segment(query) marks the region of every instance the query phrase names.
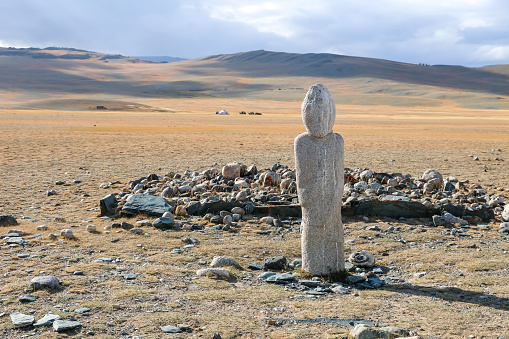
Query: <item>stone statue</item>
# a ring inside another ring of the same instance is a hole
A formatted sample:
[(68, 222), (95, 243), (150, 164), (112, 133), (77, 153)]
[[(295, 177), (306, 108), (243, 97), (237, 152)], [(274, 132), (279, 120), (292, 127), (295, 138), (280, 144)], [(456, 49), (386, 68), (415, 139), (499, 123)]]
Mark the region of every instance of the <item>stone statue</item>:
[(297, 191), (302, 210), (301, 243), (302, 250), (303, 270), (314, 275), (330, 275), (344, 270), (344, 241), (341, 211), (344, 182), (344, 141), (340, 135), (332, 132), (336, 113), (334, 101), (327, 88), (322, 85), (318, 84), (310, 87), (301, 106), (303, 121), (307, 131), (299, 135), (295, 140), (295, 156)]

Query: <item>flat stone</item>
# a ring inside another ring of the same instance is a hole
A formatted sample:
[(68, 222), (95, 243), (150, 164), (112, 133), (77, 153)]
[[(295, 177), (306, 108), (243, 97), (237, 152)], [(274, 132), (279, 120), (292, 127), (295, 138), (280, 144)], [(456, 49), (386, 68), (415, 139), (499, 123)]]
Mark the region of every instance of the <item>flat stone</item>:
[(364, 277), (353, 275), (346, 277), (346, 282), (351, 285), (354, 285), (363, 282), (367, 281), (366, 280)]
[(24, 295), (19, 297), (19, 301), (25, 303), (29, 302), (33, 302), (36, 301), (36, 297), (32, 295)]
[(87, 313), (90, 312), (91, 309), (87, 307), (83, 307), (81, 308), (76, 309), (75, 308), (74, 313), (81, 314)]
[(166, 333), (180, 333), (183, 331), (179, 328), (171, 325), (161, 326), (161, 330)]
[(273, 283), (281, 283), (285, 284), (292, 281), (295, 281), (296, 279), (292, 274), (286, 273), (279, 273), (281, 274), (272, 275), (265, 279), (266, 282)]
[(7, 244), (13, 244), (22, 245), (27, 241), (20, 237), (11, 237), (7, 239)]
[(132, 280), (136, 279), (137, 275), (134, 273), (128, 273), (123, 275), (126, 280)]
[(55, 276), (49, 275), (45, 275), (47, 276), (41, 276), (35, 277), (31, 280), (30, 284), (34, 290), (37, 290), (45, 288), (48, 289), (54, 289), (59, 287), (59, 281)]
[(17, 257), (20, 258), (26, 258), (30, 257), (30, 254), (26, 253), (21, 253), (23, 254), (18, 254)]
[(302, 285), (313, 288), (318, 287), (321, 283), (321, 281), (307, 280), (300, 280), (297, 282), (301, 285)]
[(95, 260), (96, 262), (101, 263), (110, 263), (114, 261), (116, 259), (109, 257), (101, 257), (103, 258), (99, 258)]
[(249, 264), (248, 268), (252, 270), (262, 270), (263, 268), (264, 267), (257, 263), (253, 263)]
[(58, 332), (62, 332), (78, 328), (82, 326), (82, 324), (77, 321), (62, 320), (58, 319), (60, 320), (55, 320), (53, 323), (53, 329)]
[(122, 211), (123, 214), (131, 215), (142, 214), (151, 215), (159, 217), (165, 213), (170, 211), (171, 207), (166, 201), (163, 197), (154, 196), (146, 194), (135, 194), (130, 197), (123, 206)]
[(15, 328), (26, 327), (32, 325), (35, 319), (34, 316), (30, 315), (23, 314), (19, 312), (14, 312), (10, 314), (11, 320)]
[(276, 273), (272, 272), (264, 272), (259, 275), (258, 274), (258, 279), (265, 280), (270, 277), (276, 275)]
[(44, 326), (48, 326), (52, 324), (55, 320), (59, 320), (61, 317), (58, 315), (51, 313), (49, 313), (39, 320), (38, 320), (32, 325), (35, 327)]
[(382, 195), (377, 198), (381, 201), (405, 201), (407, 202), (412, 200), (408, 197), (404, 196), (386, 195)]

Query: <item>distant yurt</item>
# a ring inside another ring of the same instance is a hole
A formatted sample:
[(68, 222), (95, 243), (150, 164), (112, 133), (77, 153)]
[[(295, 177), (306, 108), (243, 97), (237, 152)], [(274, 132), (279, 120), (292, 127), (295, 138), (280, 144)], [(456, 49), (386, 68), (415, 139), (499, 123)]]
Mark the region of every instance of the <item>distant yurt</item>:
[(229, 114), (226, 110), (222, 110), (218, 112), (216, 112), (216, 114), (221, 115), (229, 115)]

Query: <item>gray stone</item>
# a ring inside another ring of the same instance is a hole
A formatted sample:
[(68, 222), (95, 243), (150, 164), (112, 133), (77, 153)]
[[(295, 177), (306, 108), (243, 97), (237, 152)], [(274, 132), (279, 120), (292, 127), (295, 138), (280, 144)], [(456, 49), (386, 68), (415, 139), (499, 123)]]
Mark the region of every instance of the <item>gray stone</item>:
[(376, 260), (373, 255), (364, 250), (360, 251), (358, 251), (351, 254), (349, 258), (350, 263), (358, 267), (362, 267), (369, 268), (374, 266), (376, 261)]
[(225, 256), (214, 256), (214, 257), (210, 265), (212, 267), (220, 267), (229, 266), (240, 267), (240, 265), (232, 258)]
[(60, 233), (60, 234), (64, 239), (68, 239), (69, 240), (75, 239), (75, 237), (72, 231), (73, 230), (67, 229), (62, 229)]
[(437, 171), (433, 169), (429, 169), (425, 171), (422, 176), (422, 180), (428, 182), (433, 179), (438, 179), (443, 182), (443, 178), (442, 174)]
[(264, 258), (264, 269), (267, 270), (281, 270), (285, 268), (287, 264), (287, 258), (283, 256), (278, 256), (274, 257)]
[(87, 313), (90, 312), (91, 309), (87, 307), (83, 307), (81, 308), (76, 309), (75, 308), (74, 313), (81, 314)]
[(446, 224), (445, 220), (439, 215), (434, 215), (432, 218), (432, 219), (434, 226), (438, 227), (441, 226), (445, 226)]
[(398, 218), (402, 217), (407, 218), (424, 218), (428, 217), (428, 212), (425, 206), (421, 202), (415, 201), (380, 201), (374, 200), (372, 201), (364, 201), (360, 202), (356, 209), (353, 211), (355, 215), (376, 216), (381, 216), (385, 217)]
[(19, 297), (19, 301), (25, 303), (29, 302), (33, 302), (36, 301), (36, 297), (32, 295), (24, 295)]
[(124, 274), (123, 277), (127, 280), (132, 280), (136, 279), (137, 275), (134, 273), (126, 273), (128, 274)]
[(380, 195), (379, 198), (380, 201), (407, 201), (407, 202), (411, 200), (409, 197), (404, 196), (386, 195)]
[(215, 278), (228, 280), (230, 277), (229, 272), (224, 269), (220, 268), (205, 268), (197, 271), (197, 276), (202, 276), (211, 277)]
[(0, 226), (13, 226), (18, 224), (17, 220), (12, 216), (8, 215), (2, 215), (4, 216), (0, 216)]
[(34, 316), (30, 315), (23, 314), (19, 312), (14, 312), (10, 314), (11, 321), (16, 328), (31, 326), (35, 319)]
[(366, 279), (365, 278), (361, 276), (351, 275), (346, 278), (346, 283), (353, 285), (361, 283), (366, 281)]
[(82, 324), (77, 321), (73, 321), (65, 320), (58, 319), (53, 322), (53, 329), (57, 332), (62, 332), (78, 328), (82, 326)]
[(166, 229), (174, 227), (175, 224), (174, 219), (173, 217), (161, 217), (153, 221), (152, 226), (158, 229)]
[(369, 326), (364, 324), (357, 324), (350, 332), (350, 338), (355, 339), (388, 339), (408, 337), (410, 335), (409, 331), (401, 328), (390, 326), (378, 328)]
[(151, 215), (159, 217), (165, 213), (170, 211), (171, 207), (166, 201), (163, 197), (154, 196), (146, 194), (134, 194), (127, 200), (122, 209), (122, 213), (129, 215), (144, 214)]
[(259, 275), (258, 274), (258, 279), (263, 280), (265, 280), (270, 277), (276, 275), (276, 273), (272, 272), (264, 272)]
[(109, 194), (100, 200), (100, 210), (101, 216), (114, 215), (116, 214), (116, 211), (118, 203), (114, 194)]
[(344, 270), (344, 247), (343, 228), (341, 220), (341, 211), (344, 181), (344, 141), (340, 135), (332, 132), (336, 114), (335, 104), (329, 91), (322, 85), (312, 85), (308, 91), (301, 107), (303, 121), (307, 131), (297, 136), (294, 142), (297, 191), (302, 210), (301, 240), (303, 267), (303, 271), (318, 275), (326, 275)]
[(162, 326), (161, 329), (163, 332), (168, 333), (180, 333), (183, 331), (179, 328), (171, 325), (166, 325), (168, 326)]
[(264, 267), (257, 263), (253, 263), (249, 264), (248, 268), (252, 270), (262, 270), (263, 268)]
[(332, 288), (332, 291), (337, 294), (349, 294), (350, 292), (350, 290), (346, 288), (345, 287), (340, 285)]
[(22, 245), (27, 241), (20, 237), (9, 237), (7, 240), (7, 244), (13, 244)]
[(271, 275), (265, 279), (266, 282), (271, 283), (286, 284), (290, 282), (295, 281), (296, 279), (292, 274), (286, 273), (281, 273), (279, 274)]
[(47, 276), (41, 276), (35, 277), (31, 280), (30, 284), (33, 289), (33, 290), (46, 289), (55, 289), (59, 287), (59, 281), (55, 276), (49, 275), (45, 275)]
[(52, 313), (48, 313), (42, 318), (38, 320), (34, 323), (33, 324), (34, 327), (47, 326), (51, 325), (55, 320), (59, 320), (61, 317), (58, 315)]
[(505, 205), (505, 206), (501, 216), (503, 220), (503, 221), (508, 222), (509, 222), (509, 204)]

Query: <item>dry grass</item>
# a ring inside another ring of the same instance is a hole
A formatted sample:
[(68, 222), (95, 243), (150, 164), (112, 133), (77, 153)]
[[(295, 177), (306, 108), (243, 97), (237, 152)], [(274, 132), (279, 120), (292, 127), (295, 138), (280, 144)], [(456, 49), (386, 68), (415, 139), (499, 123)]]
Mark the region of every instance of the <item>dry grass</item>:
[[(199, 99), (136, 99), (141, 104), (173, 110), (164, 113), (108, 111), (0, 110), (0, 174), (3, 178), (0, 191), (0, 214), (13, 214), (21, 223), (14, 228), (26, 231), (30, 244), (26, 249), (1, 245), (0, 312), (35, 310), (36, 318), (50, 310), (54, 312), (86, 306), (93, 309), (88, 317), (75, 316), (86, 325), (81, 332), (95, 331), (98, 338), (118, 338), (123, 331), (151, 338), (160, 336), (159, 326), (187, 322), (198, 336), (209, 337), (217, 331), (225, 338), (245, 337), (294, 338), (312, 337), (339, 338), (348, 333), (348, 328), (319, 324), (286, 324), (280, 327), (267, 325), (262, 319), (268, 317), (301, 318), (331, 317), (371, 319), (387, 325), (402, 326), (434, 338), (508, 337), (508, 308), (501, 304), (509, 295), (507, 284), (509, 259), (500, 249), (509, 250), (507, 240), (495, 231), (496, 224), (488, 231), (470, 230), (473, 239), (464, 240), (442, 235), (442, 228), (431, 228), (426, 220), (400, 222), (387, 219), (345, 220), (346, 248), (348, 252), (365, 249), (375, 254), (380, 264), (395, 267), (416, 289), (389, 288), (346, 295), (334, 295), (307, 301), (294, 298), (295, 292), (258, 282), (255, 273), (230, 268), (237, 279), (231, 282), (195, 277), (199, 259), (209, 263), (215, 255), (231, 255), (244, 269), (252, 262), (261, 263), (266, 256), (284, 255), (291, 259), (300, 257), (299, 233), (291, 233), (282, 239), (255, 234), (261, 225), (251, 222), (241, 234), (166, 232), (145, 228), (151, 237), (137, 236), (125, 231), (106, 234), (101, 230), (112, 222), (96, 218), (99, 199), (124, 185), (99, 190), (100, 183), (118, 180), (123, 183), (153, 173), (163, 174), (167, 171), (202, 170), (236, 160), (264, 168), (278, 161), (293, 167), (293, 138), (303, 131), (298, 102), (259, 100), (203, 98)], [(507, 111), (486, 111), (462, 109), (451, 105), (425, 108), (339, 105), (335, 129), (346, 140), (346, 166), (419, 174), (430, 167), (472, 182), (493, 184), (492, 189), (509, 187), (509, 159), (496, 162), (495, 157), (505, 158), (509, 147), (509, 116)], [(26, 293), (30, 279), (41, 271), (55, 275), (64, 282), (64, 290), (54, 293), (36, 291), (36, 303), (19, 304), (17, 298)], [(402, 228), (393, 236), (375, 238), (374, 233), (361, 229), (364, 224), (377, 224), (383, 229), (393, 226)], [(78, 237), (76, 241), (49, 241), (47, 233), (58, 233), (64, 228), (71, 228)], [(183, 246), (181, 239), (189, 236), (199, 238), (200, 245), (179, 255), (171, 254), (171, 249)], [(8, 316), (0, 319), (0, 336), (16, 338), (25, 332), (13, 329)], [(250, 110), (263, 112), (263, 116), (217, 116), (212, 113), (221, 108), (231, 111)], [(120, 262), (105, 264), (94, 262), (101, 257), (121, 258)], [(87, 233), (84, 228), (91, 223), (97, 226), (99, 233)], [(37, 329), (37, 335), (55, 337), (48, 329)], [(136, 280), (125, 280), (123, 273), (137, 273)], [(36, 256), (19, 260), (17, 254), (26, 252)], [(36, 231), (39, 224), (48, 224), (49, 231)], [(57, 195), (48, 197), (44, 194), (51, 189), (57, 190)], [(55, 186), (56, 180), (64, 180), (69, 186)], [(470, 154), (479, 156), (480, 162), (471, 161)], [(22, 215), (34, 218), (36, 222), (21, 219)], [(71, 275), (78, 270), (84, 272), (84, 276)], [(414, 274), (425, 271), (426, 275), (417, 278)], [(36, 232), (42, 234), (42, 240), (35, 239)], [(479, 250), (466, 247), (476, 243)], [(134, 224), (136, 219), (121, 219)]]

